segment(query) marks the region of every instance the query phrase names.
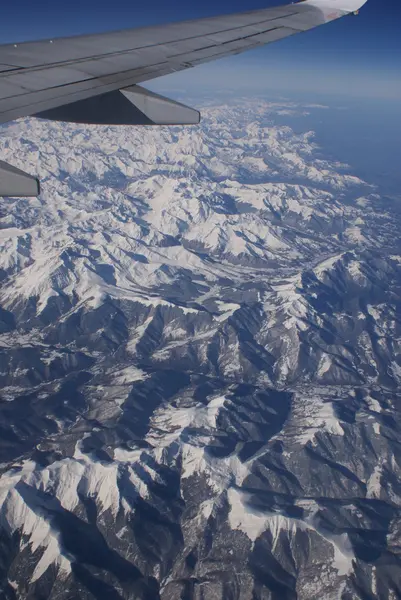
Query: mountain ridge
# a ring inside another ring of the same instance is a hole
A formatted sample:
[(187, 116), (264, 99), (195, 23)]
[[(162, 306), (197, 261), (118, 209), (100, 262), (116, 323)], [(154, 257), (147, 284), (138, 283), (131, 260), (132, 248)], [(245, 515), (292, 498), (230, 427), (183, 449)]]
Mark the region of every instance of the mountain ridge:
[(0, 589), (5, 598), (255, 599), (396, 599), (401, 593), (398, 541), (401, 498), (398, 401), (401, 376), (399, 208), (396, 203), (356, 177), (346, 165), (324, 159), (311, 131), (297, 134), (290, 127), (275, 124), (276, 115), (302, 114), (313, 109), (287, 101), (242, 100), (232, 104), (205, 108), (202, 128), (95, 128), (27, 120), (2, 128), (0, 150), (35, 168), (39, 159), (44, 191), (39, 200), (5, 199), (1, 208), (0, 371), (1, 520)]

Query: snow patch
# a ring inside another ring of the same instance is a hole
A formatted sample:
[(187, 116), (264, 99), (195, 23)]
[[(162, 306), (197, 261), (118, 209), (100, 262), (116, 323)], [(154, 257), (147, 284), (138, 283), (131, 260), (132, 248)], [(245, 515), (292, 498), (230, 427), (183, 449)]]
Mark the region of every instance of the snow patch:
[(309, 442), (314, 443), (315, 437), (319, 432), (327, 432), (333, 435), (344, 436), (344, 430), (340, 422), (336, 416), (332, 401), (323, 401), (321, 397), (312, 395), (309, 397), (296, 395), (297, 401), (294, 409), (293, 418), (296, 423), (297, 431), (296, 437), (298, 442), (305, 446)]
[(376, 465), (376, 466), (367, 483), (367, 491), (366, 498), (380, 499), (381, 489), (381, 483), (382, 469), (381, 465)]
[(323, 354), (321, 358), (318, 366), (317, 375), (319, 377), (321, 377), (329, 371), (332, 365), (332, 361), (329, 355), (325, 354)]

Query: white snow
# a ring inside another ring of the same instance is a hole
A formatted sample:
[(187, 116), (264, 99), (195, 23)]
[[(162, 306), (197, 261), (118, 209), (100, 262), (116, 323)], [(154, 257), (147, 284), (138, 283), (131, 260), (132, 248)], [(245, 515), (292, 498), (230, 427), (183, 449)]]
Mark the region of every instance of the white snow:
[[(25, 169), (36, 170), (39, 162), (42, 178), (46, 183), (40, 200), (32, 200), (24, 214), (24, 226), (19, 223), (16, 204), (0, 223), (0, 235), (4, 243), (0, 258), (0, 267), (11, 271), (11, 279), (2, 287), (0, 299), (7, 308), (33, 297), (37, 299), (37, 313), (43, 312), (50, 300), (62, 295), (71, 299), (75, 293), (79, 302), (73, 310), (98, 308), (107, 298), (127, 299), (149, 307), (173, 307), (187, 314), (196, 314), (196, 310), (163, 299), (158, 293), (160, 285), (175, 285), (177, 274), (188, 268), (210, 289), (223, 270), (223, 263), (243, 255), (251, 259), (269, 260), (282, 254), (293, 259), (301, 254), (285, 237), (281, 227), (263, 216), (270, 207), (283, 215), (297, 215), (307, 222), (313, 215), (329, 220), (346, 209), (337, 205), (330, 191), (319, 189), (320, 182), (337, 190), (359, 185), (359, 180), (343, 172), (338, 164), (316, 157), (313, 132), (296, 134), (290, 127), (261, 123), (258, 119), (281, 112), (303, 114), (303, 110), (286, 102), (271, 103), (253, 99), (234, 106), (217, 106), (204, 109), (204, 124), (199, 128), (153, 128), (97, 127), (74, 124), (64, 124), (28, 119), (10, 125), (0, 140), (1, 155)], [(193, 243), (219, 259), (214, 265), (184, 246)], [(228, 198), (241, 211), (216, 210)], [(129, 343), (129, 351), (135, 352), (135, 341), (140, 339), (140, 331), (135, 331)], [(240, 183), (243, 172), (247, 172), (253, 183)], [(177, 245), (165, 244), (166, 234), (177, 240)], [(221, 319), (228, 319), (230, 309), (222, 310)], [(238, 136), (233, 136), (233, 123), (237, 123)], [(21, 130), (27, 144), (21, 145)], [(304, 184), (289, 183), (302, 178)], [(249, 123), (250, 110), (256, 117)], [(359, 223), (357, 213), (354, 218), (356, 229)], [(114, 176), (122, 183), (115, 186)]]
[(321, 377), (326, 373), (328, 372), (332, 364), (332, 361), (328, 354), (323, 354), (320, 360), (317, 372), (317, 377)]
[(353, 562), (352, 562), (355, 558), (351, 545), (346, 534), (343, 534), (328, 540), (332, 545), (334, 554), (333, 561), (333, 566), (337, 571), (339, 576), (344, 576), (349, 574), (353, 567)]
[(50, 534), (46, 540), (40, 544), (45, 547), (43, 554), (37, 563), (30, 579), (31, 583), (37, 581), (54, 562), (59, 568), (58, 577), (62, 578), (67, 577), (71, 570), (71, 563), (69, 559), (62, 554), (62, 550), (57, 535)]
[[(279, 522), (280, 516), (274, 517), (270, 517), (270, 522), (266, 515), (257, 513), (251, 510), (245, 505), (242, 493), (236, 489), (230, 488), (228, 491), (228, 500), (230, 505), (229, 522), (231, 528), (235, 530), (239, 530), (246, 534), (249, 539), (253, 542), (267, 529), (269, 528), (269, 523), (273, 522), (273, 528), (276, 527), (276, 535), (280, 531), (281, 527), (279, 523), (274, 523), (275, 520)], [(285, 526), (284, 521), (280, 523)]]
[(294, 403), (293, 416), (294, 422), (297, 430), (295, 435), (298, 443), (305, 445), (309, 442), (314, 443), (316, 434), (320, 432), (327, 432), (333, 435), (344, 436), (344, 430), (340, 422), (336, 416), (332, 401), (324, 401), (321, 396), (303, 396), (296, 394), (296, 398)]
[(315, 274), (319, 277), (321, 276), (326, 272), (330, 271), (341, 259), (343, 255), (344, 254), (340, 253), (329, 258), (325, 259), (318, 264), (314, 269)]
[(362, 242), (368, 242), (368, 239), (364, 236), (360, 227), (351, 227), (346, 229), (344, 233), (347, 238), (351, 241)]
[(222, 311), (220, 315), (216, 318), (216, 320), (223, 321), (227, 319), (231, 316), (239, 309), (240, 309), (240, 305), (235, 303), (226, 303), (222, 301), (216, 301), (216, 305), (217, 304), (220, 311)]
[(381, 489), (381, 479), (382, 469), (381, 465), (376, 465), (376, 466), (367, 483), (367, 492), (366, 496), (369, 498), (373, 498), (380, 499)]
[(279, 514), (265, 512), (265, 513), (252, 510), (246, 502), (246, 495), (242, 492), (231, 487), (228, 491), (228, 500), (230, 505), (229, 520), (230, 527), (235, 530), (243, 531), (253, 543), (259, 538), (261, 534), (268, 530), (272, 536), (272, 551), (275, 551), (281, 534), (283, 533), (291, 537), (296, 535), (297, 531), (307, 531), (312, 534), (316, 534), (330, 544), (333, 550), (333, 567), (337, 570), (339, 577), (348, 574), (352, 568), (352, 560), (354, 556), (348, 537), (344, 534), (340, 536), (334, 536), (330, 538), (324, 536), (314, 526), (312, 516), (305, 521), (287, 517)]
[[(76, 304), (58, 319), (61, 324), (76, 312), (98, 309), (108, 298), (134, 303), (139, 322), (128, 331), (127, 351), (134, 363), (139, 344), (162, 319), (160, 344), (151, 357), (163, 360), (176, 353), (196, 352), (206, 365), (209, 340), (221, 329), (227, 330), (227, 347), (220, 355), (221, 371), (229, 380), (241, 376), (245, 363), (239, 337), (227, 321), (241, 310), (240, 292), (256, 287), (264, 323), (254, 337), (268, 351), (279, 353), (276, 363), (277, 382), (285, 386), (299, 363), (300, 331), (307, 331), (309, 319), (317, 319), (302, 287), (304, 267), (326, 281), (337, 266), (343, 267), (345, 253), (320, 254), (314, 237), (303, 236), (314, 217), (329, 225), (337, 217), (351, 223), (344, 235), (356, 245), (364, 243), (365, 214), (372, 210), (371, 197), (361, 198), (351, 210), (341, 200), (342, 191), (357, 190), (361, 180), (344, 173), (342, 166), (317, 156), (313, 132), (297, 134), (290, 128), (263, 122), (268, 114), (302, 114), (301, 108), (285, 102), (269, 103), (257, 99), (251, 106), (207, 108), (202, 128), (157, 128), (91, 127), (26, 119), (9, 126), (0, 139), (0, 155), (22, 169), (36, 171), (38, 162), (44, 190), (40, 200), (10, 201), (6, 215), (0, 218), (0, 267), (10, 275), (0, 288), (1, 306), (23, 310), (34, 297), (38, 316), (57, 298), (73, 300)], [(216, 498), (228, 490), (230, 527), (246, 534), (252, 543), (267, 528), (272, 532), (274, 550), (282, 533), (293, 536), (300, 530), (321, 536), (310, 520), (307, 524), (280, 514), (251, 511), (245, 495), (230, 485), (241, 486), (250, 471), (250, 462), (243, 464), (234, 453), (226, 458), (213, 458), (204, 450), (218, 430), (219, 416), (229, 409), (229, 395), (218, 394), (203, 404), (190, 397), (160, 406), (151, 417), (146, 450), (118, 446), (106, 464), (85, 453), (79, 442), (73, 455), (45, 467), (24, 461), (20, 470), (9, 468), (0, 479), (0, 516), (10, 531), (23, 530), (32, 549), (44, 550), (30, 577), (36, 582), (52, 563), (64, 574), (69, 573), (69, 559), (63, 555), (58, 533), (40, 508), (29, 509), (19, 489), (20, 482), (53, 495), (65, 510), (76, 511), (81, 493), (93, 499), (102, 520), (108, 512), (114, 519), (121, 508), (127, 513), (134, 509), (119, 488), (121, 473), (128, 474), (129, 482), (142, 498), (149, 498), (148, 481), (161, 481), (153, 463), (177, 464), (180, 457), (184, 482), (195, 475), (206, 479), (212, 497), (201, 504), (198, 517), (205, 520), (213, 513)], [(343, 437), (343, 426), (335, 414), (333, 403), (313, 394), (295, 395), (290, 424), (296, 445), (313, 442), (320, 431)], [(120, 411), (131, 385), (146, 378), (147, 374), (133, 365), (104, 372), (109, 383), (106, 414)], [(352, 556), (345, 538), (325, 539), (333, 548), (333, 564), (340, 574), (348, 573)], [(0, 336), (0, 347), (32, 347), (40, 341), (40, 331)], [(367, 484), (370, 497), (379, 497), (380, 471), (375, 470)], [(316, 373), (320, 378), (333, 367), (330, 355), (322, 353)], [(357, 260), (348, 264), (348, 274), (360, 282), (365, 277)], [(57, 350), (45, 355), (42, 362), (48, 365), (61, 354)], [(98, 397), (107, 392), (98, 386), (93, 411), (103, 406)], [(370, 314), (378, 320), (381, 309), (369, 306)], [(261, 373), (258, 383), (269, 386), (268, 375)], [(279, 339), (271, 341), (268, 329), (279, 331)], [(263, 118), (247, 122), (251, 111)], [(17, 366), (13, 374), (21, 375), (28, 370)], [(330, 247), (341, 248), (336, 234)], [(226, 288), (239, 291), (231, 300)], [(284, 453), (285, 460), (292, 460), (293, 450)], [(377, 402), (371, 399), (371, 409), (378, 412)], [(373, 423), (375, 434), (380, 432), (379, 424)], [(28, 149), (31, 139), (38, 149)], [(394, 363), (393, 374), (400, 376)], [(285, 261), (284, 275), (279, 267)]]
[(368, 305), (367, 308), (369, 314), (373, 317), (375, 321), (380, 321), (381, 315), (380, 311), (375, 307), (371, 305)]
[(401, 385), (401, 364), (400, 366), (397, 362), (393, 361), (391, 364), (391, 369), (394, 376), (400, 383)]
[[(118, 512), (120, 504), (120, 500), (118, 482), (118, 464), (106, 464), (93, 460), (87, 455), (82, 453), (78, 445), (75, 451), (74, 458), (84, 466), (84, 470), (81, 482), (81, 488), (87, 495), (92, 497), (95, 501), (100, 513), (110, 510), (115, 517)], [(66, 459), (71, 461), (74, 459)]]
[(373, 566), (372, 571), (372, 585), (371, 583), (372, 592), (375, 596), (377, 593), (377, 571), (375, 566)]
[(141, 380), (145, 380), (148, 376), (145, 372), (138, 368), (134, 366), (129, 366), (113, 373), (113, 385), (128, 385)]
[(374, 398), (369, 394), (366, 397), (366, 401), (369, 407), (369, 409), (375, 412), (380, 413), (382, 412), (382, 409), (380, 403)]
[[(70, 570), (70, 563), (67, 557), (63, 556), (59, 541), (57, 532), (53, 530), (50, 523), (38, 504), (37, 511), (29, 507), (17, 489), (19, 481), (23, 481), (29, 484), (40, 483), (37, 479), (38, 474), (34, 471), (36, 466), (33, 462), (23, 462), (21, 470), (5, 472), (0, 479), (0, 511), (3, 522), (11, 531), (19, 530), (27, 536), (31, 551), (35, 552), (39, 547), (43, 547), (43, 554), (35, 566), (32, 576), (32, 581), (36, 581), (47, 569), (51, 564), (56, 563), (63, 574), (68, 574)], [(46, 476), (42, 479), (46, 481)]]

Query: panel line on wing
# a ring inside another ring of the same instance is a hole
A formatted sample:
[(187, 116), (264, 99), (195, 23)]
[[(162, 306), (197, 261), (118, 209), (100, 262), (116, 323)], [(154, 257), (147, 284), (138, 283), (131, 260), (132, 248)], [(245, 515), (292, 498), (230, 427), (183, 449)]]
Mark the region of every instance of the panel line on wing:
[(10, 74), (10, 71), (21, 70), (25, 69), (23, 68), (25, 67), (14, 66), (16, 65), (10, 65), (2, 63), (1, 65), (0, 63), (0, 75), (3, 73), (7, 75)]
[[(210, 46), (206, 46), (195, 50), (191, 50), (189, 54), (202, 53), (203, 51), (214, 48), (218, 49), (230, 44), (233, 45), (238, 42), (262, 36), (268, 33), (276, 31), (293, 31), (295, 35), (295, 33), (299, 33), (303, 31), (292, 27), (283, 26), (279, 27), (276, 27), (256, 33), (249, 35), (241, 37), (214, 45)], [(169, 55), (168, 58), (178, 58), (183, 56), (188, 55), (188, 53), (180, 53), (175, 55)], [(212, 57), (217, 55), (221, 53), (217, 53), (208, 55), (208, 56)]]
[[(202, 51), (214, 48), (219, 48), (229, 44), (233, 44), (239, 41), (247, 39), (272, 31), (276, 30), (281, 28), (273, 27), (273, 28), (246, 36), (240, 37), (234, 39), (204, 47), (198, 48), (200, 49), (191, 50), (190, 53), (202, 52)], [(176, 58), (184, 55), (182, 52), (174, 55), (169, 55), (168, 58)], [(210, 55), (213, 56), (215, 55)]]

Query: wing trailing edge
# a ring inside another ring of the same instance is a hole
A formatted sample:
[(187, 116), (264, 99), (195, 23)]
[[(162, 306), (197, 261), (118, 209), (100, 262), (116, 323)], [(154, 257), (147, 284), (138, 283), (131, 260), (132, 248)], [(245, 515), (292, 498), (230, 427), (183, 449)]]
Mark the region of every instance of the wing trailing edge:
[(37, 113), (33, 116), (45, 119), (59, 121), (90, 124), (117, 125), (185, 125), (198, 124), (200, 120), (200, 113), (196, 110), (147, 90), (137, 85), (110, 92), (68, 104), (49, 110)]

